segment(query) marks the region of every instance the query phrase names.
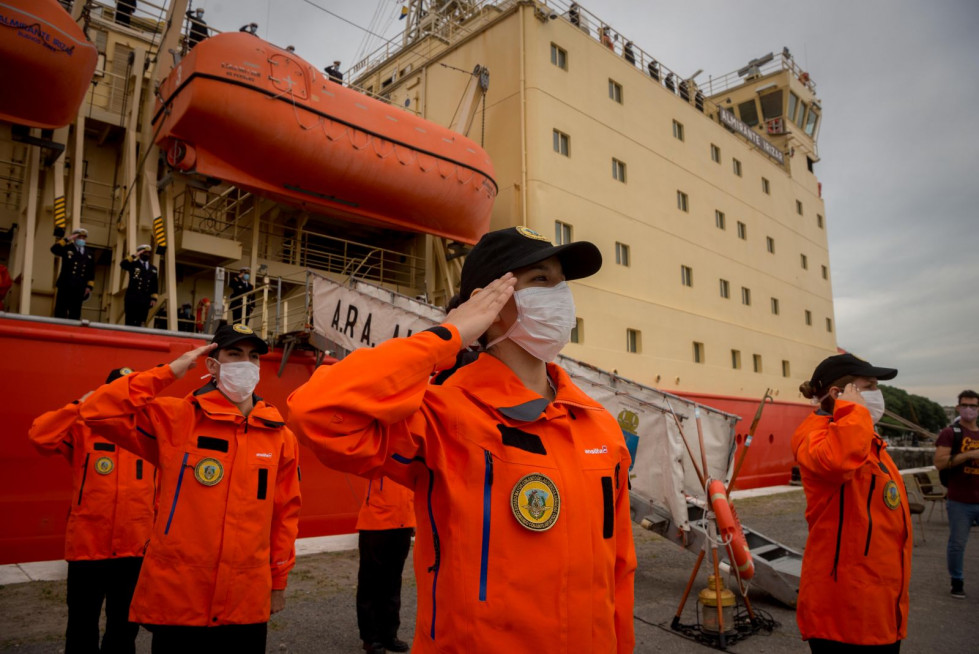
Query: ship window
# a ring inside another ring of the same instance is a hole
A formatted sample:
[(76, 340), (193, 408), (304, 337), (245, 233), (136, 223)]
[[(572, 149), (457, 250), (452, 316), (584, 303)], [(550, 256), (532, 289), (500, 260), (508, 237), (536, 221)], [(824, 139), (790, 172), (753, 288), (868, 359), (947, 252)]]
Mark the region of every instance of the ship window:
[(808, 327), (812, 325), (812, 315), (811, 311), (807, 309), (804, 313), (805, 321), (805, 323)]
[(721, 152), (719, 147), (712, 143), (710, 146), (711, 157), (712, 161), (717, 162), (715, 163), (720, 163), (721, 159)]
[(688, 195), (684, 192), (677, 190), (677, 203), (678, 209), (685, 212), (689, 212), (689, 206)]
[(783, 94), (782, 90), (778, 90), (771, 93), (766, 94), (760, 97), (760, 101), (764, 118), (768, 120), (782, 116), (782, 102)]
[(832, 332), (832, 319), (827, 317), (826, 320), (826, 328), (827, 332)]
[(715, 210), (715, 223), (716, 227), (723, 230), (726, 229), (726, 218), (724, 213), (718, 210)]
[(759, 121), (757, 108), (754, 99), (738, 104), (738, 109), (741, 120), (749, 126), (753, 127), (757, 125)]
[(745, 223), (738, 221), (737, 226), (737, 234), (739, 239), (746, 240), (747, 238), (747, 227)]
[(693, 277), (692, 268), (681, 264), (681, 283), (685, 286), (693, 287)]
[(812, 138), (815, 138), (815, 134), (817, 130), (819, 118), (819, 114), (815, 110), (811, 109), (810, 110), (807, 117), (805, 128), (805, 133)]
[(788, 119), (795, 121), (795, 116), (798, 109), (799, 104), (799, 100), (798, 96), (794, 93), (790, 91), (789, 94), (787, 115)]
[(733, 369), (741, 369), (741, 354), (739, 350), (733, 349), (731, 351), (731, 364)]
[(693, 357), (695, 363), (705, 363), (705, 351), (704, 344), (700, 342), (693, 342)]
[(730, 295), (729, 284), (728, 280), (720, 279), (720, 295), (722, 298), (729, 299)]
[(762, 356), (759, 354), (753, 354), (753, 364), (754, 372), (759, 373), (763, 372), (762, 360)]
[(631, 353), (641, 353), (641, 331), (632, 329), (627, 329), (627, 351)]
[(684, 128), (683, 124), (675, 120), (672, 121), (673, 129), (673, 136), (680, 141), (684, 141)]
[(555, 221), (555, 245), (563, 245), (572, 242), (573, 236), (573, 229), (571, 225), (560, 221)]
[(824, 220), (822, 215), (820, 214), (816, 214), (817, 222), (817, 227), (821, 229), (825, 228), (824, 227)]
[(787, 360), (782, 360), (782, 376), (787, 378), (791, 376), (790, 373), (790, 362)]
[(615, 180), (625, 183), (626, 181), (626, 164), (614, 158), (612, 160), (612, 175)]
[(799, 127), (803, 127), (807, 107), (805, 102), (800, 102), (799, 106), (799, 110), (794, 120), (794, 121)]
[(801, 201), (797, 200), (796, 201), (796, 208), (797, 214), (802, 215), (803, 215), (803, 205)]
[(564, 70), (568, 70), (568, 57), (566, 51), (555, 44), (551, 42), (551, 63), (556, 66)]
[(771, 237), (766, 237), (766, 246), (768, 252), (774, 254), (775, 252), (775, 240)]
[(770, 195), (770, 183), (768, 179), (763, 177), (761, 179), (763, 192)]
[(742, 305), (751, 306), (751, 293), (750, 289), (746, 287), (741, 287)]
[(583, 322), (582, 318), (575, 318), (575, 327), (571, 330), (570, 342), (575, 343), (583, 343), (584, 334), (583, 329), (584, 329)]
[(569, 156), (570, 145), (570, 136), (556, 129), (553, 129), (553, 147), (554, 151), (564, 156)]
[(828, 269), (826, 265), (822, 265), (821, 267), (822, 271), (822, 278), (824, 279), (828, 279)]
[(616, 242), (616, 264), (628, 267), (630, 264), (630, 248), (627, 244)]
[(807, 270), (808, 268), (808, 260), (806, 255), (804, 254), (800, 254), (801, 260), (801, 266), (802, 268)]
[(732, 165), (733, 171), (735, 175), (741, 177), (742, 175), (742, 166), (741, 161), (735, 158), (732, 158)]
[(623, 104), (623, 92), (622, 85), (609, 78), (608, 83), (609, 98), (620, 104)]
[(780, 315), (780, 306), (778, 298), (772, 297), (771, 300), (771, 311), (773, 315)]

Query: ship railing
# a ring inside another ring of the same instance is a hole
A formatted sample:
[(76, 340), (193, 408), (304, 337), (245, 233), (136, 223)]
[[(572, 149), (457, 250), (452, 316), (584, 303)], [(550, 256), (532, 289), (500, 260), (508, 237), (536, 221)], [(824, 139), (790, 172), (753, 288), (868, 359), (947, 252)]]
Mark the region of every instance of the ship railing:
[(816, 85), (809, 75), (798, 65), (790, 53), (784, 50), (770, 61), (757, 67), (743, 75), (744, 69), (731, 72), (716, 78), (711, 77), (705, 86), (708, 95), (715, 95), (744, 84), (747, 77), (763, 76), (785, 70), (789, 71), (805, 86), (814, 94), (816, 93)]
[(19, 161), (15, 158), (8, 160), (0, 160), (0, 182), (3, 186), (3, 191), (0, 195), (0, 207), (20, 212), (23, 195), (23, 184), (26, 167), (26, 146), (22, 150), (25, 160)]
[(240, 188), (232, 186), (219, 193), (214, 193), (189, 186), (174, 198), (174, 224), (176, 229), (186, 230), (236, 240), (241, 230), (238, 222), (254, 209), (254, 196)]
[(88, 226), (108, 227), (113, 217), (115, 211), (114, 198), (114, 189), (112, 183), (104, 182), (85, 176), (82, 180), (82, 223)]

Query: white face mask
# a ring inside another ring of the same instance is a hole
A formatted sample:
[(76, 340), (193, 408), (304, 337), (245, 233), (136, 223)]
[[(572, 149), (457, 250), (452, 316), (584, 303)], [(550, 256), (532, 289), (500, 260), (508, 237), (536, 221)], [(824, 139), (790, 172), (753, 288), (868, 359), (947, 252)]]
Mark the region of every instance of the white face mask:
[(861, 394), (869, 412), (870, 412), (873, 423), (876, 424), (883, 416), (885, 408), (885, 401), (882, 392), (879, 390), (873, 390), (861, 391)]
[(247, 361), (219, 363), (216, 385), (232, 402), (237, 403), (243, 402), (251, 396), (260, 379), (260, 371), (259, 366)]
[(562, 281), (552, 287), (530, 287), (515, 292), (513, 297), (517, 308), (517, 319), (505, 334), (495, 339), (487, 345), (487, 349), (505, 339), (511, 340), (536, 358), (546, 362), (551, 362), (569, 341), (572, 330), (575, 326), (575, 307), (572, 294), (566, 282)]

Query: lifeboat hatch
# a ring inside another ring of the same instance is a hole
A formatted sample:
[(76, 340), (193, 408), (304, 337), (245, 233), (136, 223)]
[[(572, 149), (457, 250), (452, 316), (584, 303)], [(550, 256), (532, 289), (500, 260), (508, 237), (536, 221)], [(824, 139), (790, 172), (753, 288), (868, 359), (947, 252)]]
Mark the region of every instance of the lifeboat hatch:
[(270, 71), (270, 78), (275, 88), (296, 98), (304, 100), (308, 98), (308, 77), (300, 63), (287, 56), (280, 54), (274, 54), (269, 57)]

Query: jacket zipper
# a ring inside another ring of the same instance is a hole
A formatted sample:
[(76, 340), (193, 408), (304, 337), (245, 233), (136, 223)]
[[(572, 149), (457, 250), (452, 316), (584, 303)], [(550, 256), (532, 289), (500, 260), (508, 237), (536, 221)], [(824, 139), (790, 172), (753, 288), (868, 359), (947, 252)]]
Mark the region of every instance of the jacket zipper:
[(838, 565), (840, 554), (844, 516), (845, 498), (845, 484), (841, 484), (840, 489), (840, 495), (839, 512), (837, 538), (833, 566), (831, 571), (831, 575), (834, 581), (838, 580)]
[(79, 491), (77, 503), (79, 505), (81, 504), (82, 496), (83, 491), (87, 476), (88, 466), (89, 461), (90, 457), (90, 453), (86, 453), (85, 463), (83, 469), (83, 475)]
[(183, 458), (175, 492), (171, 508), (164, 533), (165, 535), (169, 532), (182, 485), (182, 479), (187, 466), (187, 461), (190, 453), (185, 453)]
[(876, 483), (876, 474), (871, 479), (870, 487), (867, 500), (867, 506), (868, 528), (864, 556), (868, 555), (871, 542), (873, 523), (871, 508), (871, 504)]
[(430, 522), (432, 530), (433, 546), (435, 557), (433, 565), (428, 568), (428, 572), (434, 572), (432, 586), (432, 620), (430, 630), (430, 639), (435, 640), (436, 604), (436, 593), (438, 574), (440, 567), (440, 541), (432, 507), (432, 499), (434, 480), (434, 472), (429, 468), (428, 510)]
[(483, 532), (482, 537), (479, 594), (479, 601), (485, 602), (487, 598), (488, 557), (490, 536), (491, 518), (491, 492), (493, 481), (493, 460), (492, 455), (488, 450), (484, 450), (485, 460), (485, 468), (483, 502)]

